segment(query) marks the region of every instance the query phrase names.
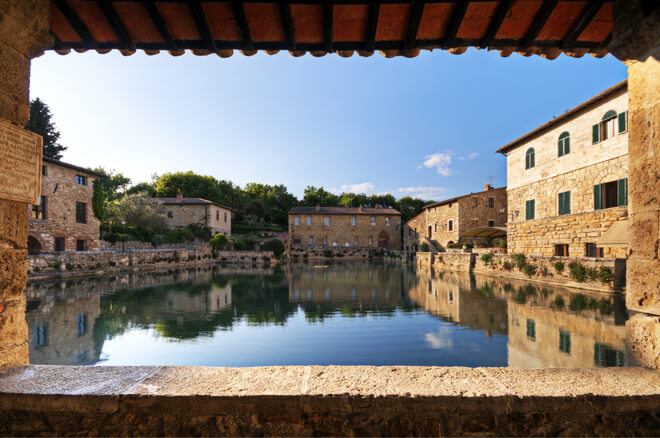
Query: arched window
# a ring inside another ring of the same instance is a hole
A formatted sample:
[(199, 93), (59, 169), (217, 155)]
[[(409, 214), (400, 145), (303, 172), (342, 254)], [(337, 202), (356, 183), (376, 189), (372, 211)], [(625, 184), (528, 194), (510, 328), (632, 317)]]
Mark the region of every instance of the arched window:
[(615, 136), (617, 133), (617, 118), (618, 120), (618, 134), (627, 131), (627, 115), (625, 111), (619, 114), (614, 110), (608, 110), (603, 116), (601, 122), (593, 126), (593, 139), (592, 143), (595, 144), (599, 142)]
[(602, 121), (606, 121), (613, 118), (617, 117), (617, 115), (616, 111), (612, 110), (610, 110), (606, 112), (602, 119)]
[(529, 148), (526, 153), (525, 162), (525, 169), (529, 169), (535, 167), (535, 153), (533, 148)]
[(570, 136), (569, 132), (564, 132), (559, 136), (558, 143), (558, 156), (561, 157), (568, 154), (570, 151)]

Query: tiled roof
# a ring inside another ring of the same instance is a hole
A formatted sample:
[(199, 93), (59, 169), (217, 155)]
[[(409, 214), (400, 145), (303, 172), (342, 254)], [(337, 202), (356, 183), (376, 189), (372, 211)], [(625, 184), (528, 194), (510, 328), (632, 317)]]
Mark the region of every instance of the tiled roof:
[(506, 187), (502, 187), (500, 188), (492, 188), (489, 190), (473, 193), (468, 194), (453, 198), (448, 199), (435, 203), (424, 206), (423, 209), (426, 209), (440, 206), (455, 202), (461, 199), (476, 195), (479, 195), (484, 193), (493, 192), (499, 190), (506, 190)]
[(213, 205), (229, 210), (233, 210), (232, 208), (201, 198), (182, 198), (181, 200), (177, 200), (177, 198), (154, 198), (161, 202), (165, 205)]
[(624, 80), (590, 99), (571, 109), (515, 140), (499, 148), (496, 152), (505, 154), (509, 151), (532, 139), (536, 138), (558, 125), (583, 112), (588, 110), (592, 107), (599, 104), (604, 100), (621, 91), (627, 91), (627, 80)]
[(64, 162), (45, 156), (41, 158), (43, 162), (57, 165), (75, 170), (79, 172), (95, 176), (99, 178), (105, 176), (105, 175), (89, 169)]
[(271, 55), (285, 49), (295, 57), (309, 53), (316, 57), (335, 52), (344, 57), (352, 56), (356, 52), (361, 56), (370, 56), (377, 50), (387, 57), (398, 56), (415, 57), (421, 50), (444, 49), (456, 54), (464, 53), (470, 46), (500, 51), (502, 57), (517, 52), (527, 56), (534, 54), (553, 59), (563, 53), (578, 57), (588, 53), (601, 57), (606, 55), (612, 32), (614, 0), (464, 0), (326, 0), (247, 0), (243, 1), (193, 0), (51, 0), (51, 32), (55, 39), (54, 50), (62, 54), (75, 51), (95, 50), (101, 54), (116, 49), (128, 56), (139, 49), (151, 55), (164, 50), (176, 56), (189, 50), (198, 55), (216, 54), (223, 58), (231, 56), (235, 49), (250, 57), (260, 49)]
[(322, 215), (326, 214), (331, 215), (400, 215), (400, 212), (391, 208), (363, 208), (361, 209), (357, 207), (320, 207), (317, 211), (317, 207), (312, 207), (303, 206), (299, 207), (294, 207), (289, 210), (288, 214), (305, 214), (312, 215), (317, 214)]

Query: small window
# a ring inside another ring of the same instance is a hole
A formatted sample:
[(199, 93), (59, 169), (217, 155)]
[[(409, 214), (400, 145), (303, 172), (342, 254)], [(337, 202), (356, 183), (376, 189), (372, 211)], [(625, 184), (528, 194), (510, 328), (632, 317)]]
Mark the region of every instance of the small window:
[(87, 315), (85, 314), (78, 314), (76, 317), (76, 337), (80, 337), (86, 334), (87, 332)]
[(375, 217), (371, 217), (371, 225), (376, 225), (376, 219)]
[(312, 218), (311, 216), (307, 216), (306, 219), (306, 225), (312, 225)]
[(86, 251), (86, 241), (84, 240), (76, 240), (76, 251)]
[(560, 257), (568, 257), (569, 255), (569, 245), (567, 244), (555, 244), (554, 247), (555, 248), (554, 255)]
[(453, 220), (449, 220), (448, 223), (448, 231), (453, 231)]
[(489, 197), (488, 200), (488, 208), (494, 208), (494, 202), (495, 204), (494, 200), (495, 201), (494, 197)]
[(32, 213), (31, 218), (36, 219), (40, 219), (44, 220), (47, 219), (47, 197), (41, 195), (38, 205), (32, 205)]
[(558, 194), (558, 215), (566, 215), (571, 213), (570, 200), (570, 191), (566, 191), (568, 192), (563, 192)]
[(598, 367), (624, 367), (626, 361), (625, 352), (622, 350), (618, 350), (608, 345), (599, 343), (595, 343), (594, 350), (594, 364)]
[(47, 166), (43, 165), (42, 166), (42, 176), (47, 176), (48, 172), (47, 171)]
[(76, 175), (76, 184), (83, 185), (87, 185), (87, 177), (82, 175)]
[(570, 332), (567, 332), (561, 329), (559, 329), (559, 350), (564, 353), (569, 354), (571, 354), (571, 339)]
[(356, 224), (356, 217), (351, 217), (350, 222), (352, 226), (355, 226)]
[(386, 226), (392, 225), (391, 224), (391, 219), (388, 217), (386, 217), (385, 222)]
[(55, 240), (55, 250), (56, 252), (60, 252), (65, 251), (65, 238), (63, 237), (56, 237)]
[(219, 221), (220, 219), (219, 211), (216, 211), (216, 221)]
[(34, 328), (34, 332), (33, 341), (35, 348), (43, 347), (48, 345), (48, 329), (47, 325), (42, 323), (43, 324), (37, 324)]
[(488, 220), (488, 227), (494, 227), (495, 225), (495, 221), (493, 220)]
[(294, 219), (294, 225), (298, 225), (300, 224), (300, 220), (299, 216), (295, 216)]
[(525, 160), (525, 169), (529, 169), (535, 167), (535, 152), (533, 148), (529, 148), (526, 153)]
[(597, 210), (621, 206), (627, 206), (627, 177), (619, 180), (606, 183), (598, 184), (594, 186), (594, 209)]
[(328, 241), (327, 236), (324, 236), (323, 239), (323, 245), (327, 245), (328, 243)]
[[(616, 135), (617, 127), (618, 124), (619, 132), (625, 132), (621, 131), (622, 125), (621, 127), (622, 122), (620, 118), (622, 115), (617, 115), (616, 111), (610, 110), (605, 113), (600, 123), (593, 125), (593, 136), (592, 143), (594, 144), (607, 139)], [(623, 113), (623, 124), (627, 125), (627, 118), (626, 113)], [(628, 126), (623, 126), (626, 130)]]
[(559, 136), (558, 145), (558, 156), (561, 157), (568, 154), (570, 151), (570, 135), (568, 132), (564, 132)]
[(526, 220), (531, 220), (535, 219), (535, 200), (527, 200), (525, 206), (525, 216)]
[(604, 249), (602, 248), (598, 248), (596, 244), (594, 243), (586, 243), (585, 246), (585, 251), (586, 257), (590, 257), (595, 258), (600, 257), (604, 257)]
[(171, 211), (167, 211), (167, 218), (171, 219), (172, 217), (173, 219), (173, 212)]
[(373, 238), (371, 235), (369, 238), (369, 245), (370, 247), (373, 246)]
[(294, 244), (300, 244), (301, 242), (302, 241), (298, 238), (294, 238), (293, 241)]
[(325, 216), (325, 225), (330, 225), (330, 218), (329, 216)]
[(531, 319), (527, 319), (526, 322), (526, 334), (529, 339), (533, 341), (535, 341), (536, 338), (535, 333), (535, 321)]
[(434, 232), (436, 232), (437, 234), (438, 228), (438, 224), (436, 221), (434, 224)]
[(224, 221), (226, 224), (228, 217), (228, 216), (226, 212), (224, 214)]
[(82, 224), (86, 224), (87, 222), (87, 216), (86, 203), (76, 202), (76, 222)]

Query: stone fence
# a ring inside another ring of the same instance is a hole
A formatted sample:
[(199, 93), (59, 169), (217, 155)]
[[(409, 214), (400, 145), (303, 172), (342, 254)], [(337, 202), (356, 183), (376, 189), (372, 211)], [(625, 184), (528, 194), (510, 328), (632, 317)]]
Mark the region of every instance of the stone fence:
[(416, 253), (417, 269), (426, 270), (434, 269), (440, 271), (448, 270), (472, 272), (482, 274), (500, 276), (561, 286), (610, 292), (616, 290), (621, 290), (625, 289), (626, 259), (602, 259), (582, 257), (565, 257), (529, 256), (487, 253), (461, 252), (446, 253)]
[(133, 250), (125, 252), (101, 251), (67, 252), (55, 254), (28, 256), (27, 261), (28, 276), (59, 275), (76, 272), (87, 272), (117, 269), (135, 269), (171, 265), (184, 265), (206, 263), (233, 263), (252, 264), (260, 266), (269, 266), (273, 255), (271, 251), (212, 251), (208, 245), (198, 245), (193, 249), (167, 249)]
[(155, 245), (150, 242), (135, 241), (117, 242), (111, 242), (103, 240), (99, 240), (99, 249), (102, 251), (113, 251), (118, 252), (122, 251), (135, 250), (162, 249), (193, 249), (197, 246), (201, 245), (205, 245), (205, 243), (193, 243), (189, 242), (185, 243), (166, 243)]
[(389, 250), (384, 248), (372, 247), (311, 246), (303, 245), (292, 245), (288, 250), (288, 257), (293, 260), (310, 259), (346, 259), (350, 260), (357, 259), (381, 258), (386, 260), (397, 261), (404, 263), (413, 262), (415, 253), (398, 250)]

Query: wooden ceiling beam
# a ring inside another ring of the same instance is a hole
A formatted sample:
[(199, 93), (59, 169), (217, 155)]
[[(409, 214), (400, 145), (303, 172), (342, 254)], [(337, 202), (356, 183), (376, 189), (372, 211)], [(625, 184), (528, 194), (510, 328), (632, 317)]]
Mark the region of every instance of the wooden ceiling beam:
[(96, 46), (96, 42), (88, 28), (75, 12), (68, 4), (65, 0), (54, 0), (54, 4), (60, 11), (62, 13), (69, 24), (78, 35), (82, 42), (93, 48)]
[(544, 0), (543, 4), (536, 15), (525, 36), (521, 41), (520, 48), (526, 48), (531, 45), (538, 35), (554, 10), (558, 3), (558, 0)]
[(237, 23), (240, 29), (242, 37), (242, 43), (245, 48), (249, 50), (254, 50), (254, 43), (252, 40), (250, 30), (245, 11), (242, 1), (232, 1), (232, 9)]
[(279, 3), (279, 8), (281, 21), (283, 30), (288, 44), (291, 51), (295, 50), (296, 43), (295, 42), (295, 30), (290, 7), (290, 3)]
[(375, 45), (375, 38), (377, 29), (379, 13), (380, 9), (380, 3), (376, 1), (372, 1), (369, 7), (368, 18), (365, 35), (363, 49), (369, 52), (373, 52)]
[(333, 51), (333, 10), (333, 4), (328, 2), (324, 5), (323, 10), (323, 24), (324, 46), (324, 50), (329, 53)]
[(106, 19), (119, 39), (123, 47), (121, 48), (128, 50), (133, 51), (135, 50), (135, 46), (130, 36), (114, 7), (108, 0), (97, 0), (97, 3)]
[(209, 28), (204, 11), (201, 5), (200, 1), (191, 1), (189, 4), (190, 11), (199, 34), (207, 50), (214, 53), (218, 50)]
[(592, 20), (604, 4), (604, 0), (591, 1), (585, 8), (580, 16), (571, 30), (561, 43), (561, 48), (569, 48), (576, 43), (575, 42)]
[(450, 48), (454, 45), (457, 33), (463, 20), (468, 7), (469, 1), (465, 0), (457, 0), (455, 3), (454, 9), (451, 16), (444, 39), (443, 46)]
[(495, 14), (483, 39), (481, 40), (480, 45), (482, 47), (488, 47), (492, 43), (496, 36), (503, 22), (511, 8), (515, 0), (502, 0), (499, 4)]
[(155, 4), (155, 0), (145, 0), (145, 6), (152, 21), (163, 39), (167, 44), (170, 51), (178, 51), (178, 46), (174, 40), (171, 36), (168, 30), (167, 24), (163, 18)]
[(411, 50), (415, 47), (416, 39), (424, 9), (425, 4), (421, 1), (415, 0), (411, 7), (408, 25), (405, 38), (404, 45), (404, 50)]

